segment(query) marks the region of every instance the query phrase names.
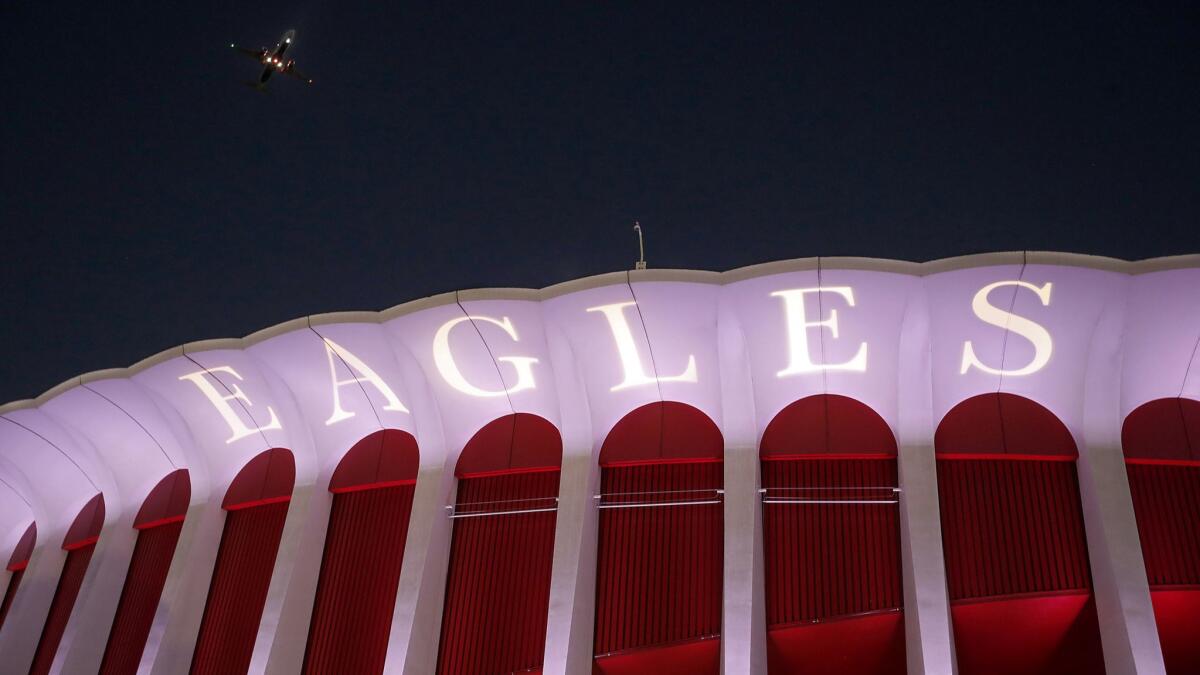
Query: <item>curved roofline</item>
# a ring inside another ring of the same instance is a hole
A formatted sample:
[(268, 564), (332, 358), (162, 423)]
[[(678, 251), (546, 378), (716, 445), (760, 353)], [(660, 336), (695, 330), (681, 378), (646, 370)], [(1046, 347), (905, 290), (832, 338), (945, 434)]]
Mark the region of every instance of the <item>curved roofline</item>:
[(193, 353), (225, 349), (244, 349), (272, 338), (307, 327), (346, 323), (381, 323), (422, 310), (464, 301), (494, 300), (541, 301), (580, 291), (630, 282), (673, 282), (724, 285), (754, 278), (792, 272), (826, 269), (871, 271), (918, 276), (925, 276), (963, 269), (1027, 263), (1087, 268), (1133, 276), (1180, 269), (1200, 268), (1200, 253), (1168, 256), (1132, 261), (1096, 255), (1047, 251), (1005, 251), (962, 255), (922, 262), (878, 258), (842, 256), (797, 258), (754, 264), (722, 272), (682, 269), (651, 269), (608, 272), (561, 282), (539, 289), (517, 288), (481, 288), (447, 292), (412, 300), (378, 311), (341, 311), (302, 316), (260, 329), (240, 338), (214, 338), (189, 342), (163, 350), (124, 368), (107, 368), (74, 376), (33, 398), (13, 401), (0, 406), (0, 414), (36, 407), (75, 387), (99, 380), (126, 378), (166, 361)]

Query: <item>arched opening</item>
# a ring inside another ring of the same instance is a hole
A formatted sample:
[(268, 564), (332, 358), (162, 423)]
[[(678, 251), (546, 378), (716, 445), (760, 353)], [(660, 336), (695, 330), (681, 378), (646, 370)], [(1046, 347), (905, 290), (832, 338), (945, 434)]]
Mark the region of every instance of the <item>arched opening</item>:
[(959, 674), (1104, 673), (1104, 669), (1075, 464), (1077, 450), (1069, 430), (1053, 413), (1031, 400), (1002, 392), (968, 398), (949, 411), (938, 427), (935, 438), (942, 535)]
[(631, 411), (611, 429), (600, 450), (601, 484), (597, 562), (594, 652), (596, 672), (610, 674), (655, 672), (669, 665), (667, 672), (718, 673), (722, 612), (723, 540), (723, 436), (714, 422), (700, 410), (679, 402), (655, 402)]
[(295, 479), (294, 457), (288, 449), (274, 448), (262, 452), (247, 463), (232, 481), (222, 503), (226, 518), (191, 667), (192, 675), (245, 672), (249, 666), (286, 518)]
[(304, 673), (383, 673), (419, 465), (419, 449), (414, 435), (398, 429), (386, 429), (372, 433), (356, 443), (339, 462), (328, 485), (333, 497), (303, 668)]
[(562, 450), (561, 434), (549, 421), (533, 414), (519, 413), (494, 420), (477, 432), (465, 446), (456, 465), (457, 487), (456, 502), (451, 516), (454, 520), (437, 671), (444, 675), (540, 671), (543, 662)]
[(191, 497), (190, 479), (187, 469), (179, 469), (164, 477), (151, 491), (144, 501), (134, 521), (138, 534), (99, 672), (103, 675), (132, 674), (137, 672), (182, 528)]
[(10, 557), (6, 569), (11, 573), (0, 608), (0, 629), (3, 629), (4, 622), (11, 607), (29, 561), (36, 544), (36, 523), (31, 523), (18, 542)]
[(104, 522), (105, 506), (102, 494), (96, 494), (81, 510), (69, 528), (61, 547), (68, 552), (38, 644), (29, 675), (44, 675), (49, 672), (81, 587)]
[(1169, 675), (1200, 672), (1200, 588), (1200, 401), (1182, 398), (1165, 398), (1144, 403), (1128, 415), (1122, 428), (1122, 443), (1130, 489), (1164, 659)]
[(903, 674), (906, 670), (897, 484), (896, 439), (885, 420), (863, 403), (840, 395), (813, 395), (794, 402), (779, 412), (767, 426), (760, 444), (765, 583), (768, 638), (768, 665), (770, 673), (793, 673), (861, 675)]

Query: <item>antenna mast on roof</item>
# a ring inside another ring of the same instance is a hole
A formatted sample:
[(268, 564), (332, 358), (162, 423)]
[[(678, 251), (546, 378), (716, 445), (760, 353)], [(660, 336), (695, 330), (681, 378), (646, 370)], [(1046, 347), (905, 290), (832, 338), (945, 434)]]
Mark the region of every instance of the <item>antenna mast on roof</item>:
[(639, 260), (635, 262), (635, 270), (642, 270), (646, 269), (646, 264), (644, 252), (644, 246), (642, 229), (639, 222), (635, 220), (633, 230), (637, 232), (639, 248)]

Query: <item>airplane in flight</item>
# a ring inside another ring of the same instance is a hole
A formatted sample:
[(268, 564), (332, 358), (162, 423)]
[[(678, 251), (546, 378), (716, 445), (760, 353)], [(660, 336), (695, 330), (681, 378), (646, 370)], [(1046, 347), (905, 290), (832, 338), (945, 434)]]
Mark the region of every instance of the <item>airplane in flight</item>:
[(257, 82), (246, 83), (259, 91), (265, 91), (266, 84), (271, 77), (276, 72), (290, 76), (310, 84), (314, 81), (296, 69), (294, 59), (284, 59), (284, 55), (295, 43), (296, 30), (288, 30), (273, 49), (269, 50), (265, 48), (255, 49), (240, 47), (235, 44), (229, 46), (263, 64), (264, 68)]

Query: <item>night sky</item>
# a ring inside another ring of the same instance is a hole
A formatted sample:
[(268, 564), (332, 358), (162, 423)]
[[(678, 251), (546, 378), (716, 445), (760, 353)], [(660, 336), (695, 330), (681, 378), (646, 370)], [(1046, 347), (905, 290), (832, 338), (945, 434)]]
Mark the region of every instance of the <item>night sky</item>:
[[(906, 3), (818, 10), (799, 2), (768, 10), (687, 4), (595, 3), (569, 5), (344, 2), (38, 3), (16, 0), (0, 9), (2, 189), (0, 193), (0, 401), (31, 397), (78, 373), (128, 364), (181, 342), (246, 334), (290, 318), (318, 312), (383, 308), (437, 292), (484, 286), (534, 287), (631, 266), (637, 255), (632, 220), (645, 226), (650, 266), (722, 270), (765, 261), (819, 255), (854, 255), (919, 260), (993, 250), (1044, 249), (1140, 258), (1200, 251), (1200, 5), (1190, 2), (1145, 9), (1123, 6), (954, 2), (915, 12)], [(293, 56), (316, 85), (275, 77), (265, 95), (243, 86), (260, 68), (228, 45), (272, 46), (288, 27), (299, 31)]]

